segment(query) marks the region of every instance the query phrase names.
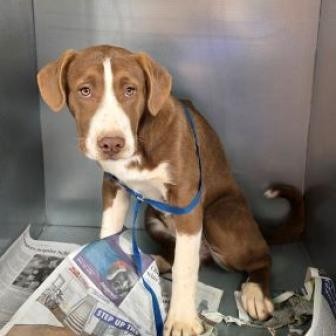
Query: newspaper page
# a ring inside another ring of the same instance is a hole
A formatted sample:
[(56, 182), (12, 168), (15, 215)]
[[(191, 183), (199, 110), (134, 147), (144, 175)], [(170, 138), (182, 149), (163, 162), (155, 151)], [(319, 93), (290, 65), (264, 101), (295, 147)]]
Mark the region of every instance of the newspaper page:
[(102, 336), (110, 335), (151, 336), (156, 334), (151, 302), (151, 298), (142, 283), (142, 276), (148, 282), (155, 292), (161, 305), (161, 312), (164, 318), (164, 307), (162, 301), (157, 267), (153, 259), (149, 256), (142, 254), (143, 273), (140, 277), (134, 269), (130, 243), (122, 234), (109, 237), (105, 239), (92, 242), (69, 256), (34, 293), (19, 310), (8, 324), (1, 330), (0, 335), (60, 335), (91, 335)]
[(25, 230), (21, 235), (8, 249), (0, 258), (0, 329), (5, 325), (18, 309), (52, 272), (70, 252), (79, 247), (78, 245), (52, 242), (40, 241), (32, 239), (30, 235), (30, 226)]
[[(171, 292), (171, 281), (164, 279), (160, 279), (155, 261), (148, 255), (142, 255), (143, 271), (141, 278), (134, 269), (131, 252), (131, 244), (125, 235), (121, 234), (88, 244), (65, 259), (62, 263), (35, 292), (18, 311), (7, 325), (0, 331), (0, 335), (15, 336), (63, 335), (68, 336), (80, 335), (107, 336), (113, 335), (128, 336), (151, 336), (156, 335), (151, 299), (142, 282), (142, 277), (148, 282), (156, 294), (159, 302), (163, 320), (165, 318)], [(199, 283), (198, 290), (198, 304), (199, 310), (213, 309), (217, 311), (223, 291), (204, 285)]]

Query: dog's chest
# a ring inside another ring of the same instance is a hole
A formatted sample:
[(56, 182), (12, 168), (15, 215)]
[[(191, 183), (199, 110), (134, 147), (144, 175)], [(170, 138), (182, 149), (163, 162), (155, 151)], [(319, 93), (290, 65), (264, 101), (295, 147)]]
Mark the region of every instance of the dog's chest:
[(117, 161), (104, 161), (100, 163), (104, 171), (108, 172), (114, 175), (122, 182), (130, 188), (140, 193), (145, 197), (161, 200), (166, 200), (167, 190), (166, 185), (171, 182), (169, 171), (169, 165), (166, 161), (159, 164), (153, 169), (139, 168), (130, 166), (131, 160), (119, 160)]

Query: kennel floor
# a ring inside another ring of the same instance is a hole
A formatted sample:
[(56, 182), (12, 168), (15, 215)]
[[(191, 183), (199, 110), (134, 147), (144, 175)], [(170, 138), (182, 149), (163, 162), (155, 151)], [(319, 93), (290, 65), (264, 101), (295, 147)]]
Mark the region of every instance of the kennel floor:
[[(307, 267), (311, 266), (311, 261), (303, 243), (297, 243), (272, 247), (272, 256), (273, 262), (271, 280), (272, 293), (276, 293), (287, 290), (297, 289), (302, 287)], [(238, 289), (243, 279), (243, 275), (239, 273), (229, 272), (223, 270), (214, 265), (202, 266), (200, 270), (200, 281), (210, 285), (224, 290), (223, 297), (220, 306), (220, 312), (228, 315), (237, 316), (237, 309), (235, 304), (233, 295), (234, 291)], [(78, 243), (83, 244), (87, 243), (98, 237), (98, 228), (90, 227), (46, 226), (39, 235), (39, 239)], [(218, 329), (218, 335), (223, 336), (270, 336), (269, 332), (265, 330), (233, 326), (228, 326), (221, 324)], [(155, 253), (158, 249), (157, 245), (150, 239), (144, 230), (138, 230), (138, 237), (139, 244), (143, 251), (149, 253)], [(278, 332), (279, 336), (286, 335), (286, 330)]]

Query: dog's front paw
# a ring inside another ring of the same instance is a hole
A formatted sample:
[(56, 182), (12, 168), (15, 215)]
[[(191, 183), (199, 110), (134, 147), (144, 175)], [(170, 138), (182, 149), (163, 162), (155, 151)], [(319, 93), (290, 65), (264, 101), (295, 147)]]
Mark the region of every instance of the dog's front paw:
[(164, 332), (164, 336), (194, 336), (201, 335), (203, 331), (203, 327), (200, 319), (196, 316), (168, 316), (168, 317), (165, 323)]
[(242, 285), (241, 298), (243, 306), (245, 310), (252, 318), (257, 320), (261, 320), (261, 321), (266, 319), (272, 315), (274, 310), (273, 304), (269, 298), (265, 297), (259, 284), (252, 282), (247, 282)]

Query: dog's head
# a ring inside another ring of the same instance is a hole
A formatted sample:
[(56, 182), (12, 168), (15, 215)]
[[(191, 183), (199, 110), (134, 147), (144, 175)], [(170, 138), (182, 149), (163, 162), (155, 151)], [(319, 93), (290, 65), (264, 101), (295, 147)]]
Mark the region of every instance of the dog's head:
[(121, 48), (109, 46), (97, 46), (79, 51), (67, 50), (56, 60), (48, 64), (40, 70), (37, 76), (38, 84), (42, 97), (48, 106), (55, 112), (60, 111), (66, 103), (76, 122), (80, 148), (85, 155), (94, 160), (101, 161), (131, 158), (137, 151), (137, 135), (139, 126), (144, 115), (156, 116), (169, 98), (171, 90), (171, 77), (167, 71), (144, 53), (135, 54)]

